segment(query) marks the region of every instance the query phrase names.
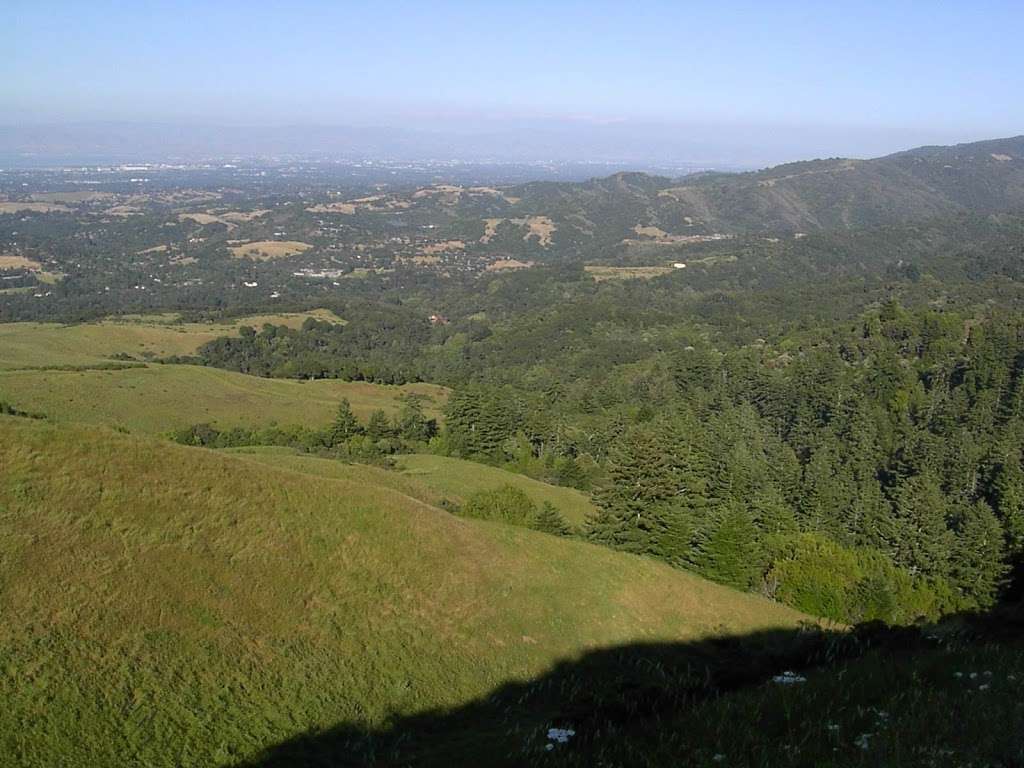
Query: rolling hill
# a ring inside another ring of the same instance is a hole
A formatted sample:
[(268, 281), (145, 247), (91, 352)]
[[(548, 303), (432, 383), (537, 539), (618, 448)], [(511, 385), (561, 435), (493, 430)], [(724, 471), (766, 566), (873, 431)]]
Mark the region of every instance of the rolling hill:
[(675, 180), (638, 173), (623, 173), (582, 183), (535, 183), (515, 188), (509, 193), (520, 199), (519, 211), (546, 215), (555, 221), (561, 242), (590, 249), (594, 254), (628, 240), (664, 246), (686, 244), (683, 238), (750, 233), (806, 232), (887, 225), (954, 215), (968, 211), (985, 214), (1024, 209), (1024, 136), (1011, 138), (945, 147), (924, 147), (869, 160), (838, 158), (791, 163), (749, 173), (701, 173)]
[(0, 751), (20, 766), (137, 764), (150, 766), (230, 765), (247, 759), (275, 743), (342, 723), (371, 727), (397, 716), (459, 705), (503, 683), (539, 675), (555, 663), (601, 647), (638, 642), (672, 642), (796, 627), (802, 614), (643, 559), (522, 529), (461, 519), (378, 482), (374, 471), (336, 479), (260, 464), (251, 459), (87, 428), (1, 417), (0, 427), (0, 692)]
[(273, 380), (192, 365), (162, 365), (142, 361), (167, 356), (193, 354), (204, 342), (235, 332), (241, 325), (261, 326), (264, 322), (297, 327), (308, 317), (339, 323), (343, 321), (324, 309), (303, 313), (251, 316), (232, 321), (202, 323), (181, 321), (175, 316), (144, 316), (70, 325), (50, 323), (0, 323), (0, 400), (26, 411), (43, 414), (54, 420), (116, 426), (134, 432), (157, 434), (207, 421), (224, 429), (235, 426), (298, 425), (319, 428), (330, 422), (342, 397), (349, 399), (354, 414), (365, 420), (376, 409), (394, 414), (404, 393), (425, 395), (425, 412), (438, 419), (448, 393), (445, 388), (428, 384), (389, 386), (364, 382)]
[(431, 454), (401, 454), (394, 457), (398, 467), (394, 471), (363, 465), (354, 465), (312, 456), (289, 448), (273, 447), (244, 447), (227, 450), (232, 454), (268, 464), (318, 476), (348, 479), (360, 477), (364, 480), (368, 473), (376, 473), (375, 482), (395, 489), (436, 506), (445, 500), (461, 504), (474, 493), (510, 486), (521, 489), (538, 507), (548, 501), (570, 522), (577, 525), (582, 524), (588, 515), (596, 510), (588, 495), (573, 488), (553, 485), (516, 473), (472, 461)]

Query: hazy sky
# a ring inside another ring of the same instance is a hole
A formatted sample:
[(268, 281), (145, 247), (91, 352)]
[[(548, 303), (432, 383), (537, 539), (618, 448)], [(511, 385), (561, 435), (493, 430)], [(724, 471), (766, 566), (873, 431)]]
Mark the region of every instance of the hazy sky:
[(271, 2), (223, 0), (172, 3), (6, 0), (0, 32), (0, 123), (124, 120), (262, 125), (316, 124), (457, 124), (543, 118), (736, 126), (800, 126), (831, 130), (857, 144), (861, 137), (904, 144), (960, 140), (1024, 133), (1024, 2), (768, 2), (486, 2)]

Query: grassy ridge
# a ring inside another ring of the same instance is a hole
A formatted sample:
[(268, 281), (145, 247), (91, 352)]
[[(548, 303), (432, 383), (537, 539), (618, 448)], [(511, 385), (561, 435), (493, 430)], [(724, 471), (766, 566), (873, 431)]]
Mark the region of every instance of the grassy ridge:
[[(426, 413), (438, 418), (448, 390), (428, 384), (387, 386), (361, 382), (270, 380), (206, 367), (149, 365), (108, 370), (112, 356), (121, 353), (136, 357), (192, 354), (202, 344), (219, 336), (236, 333), (239, 326), (270, 323), (298, 326), (308, 317), (343, 322), (325, 309), (304, 313), (252, 316), (228, 323), (177, 323), (175, 315), (140, 316), (80, 325), (28, 323), (0, 324), (0, 399), (23, 409), (46, 414), (51, 419), (122, 427), (134, 432), (157, 434), (205, 421), (223, 428), (235, 426), (257, 427), (272, 423), (321, 427), (332, 419), (341, 398), (348, 398), (356, 415), (365, 420), (376, 408), (394, 414), (400, 395), (411, 392), (427, 395)], [(38, 370), (50, 366), (78, 367), (82, 370)]]
[(25, 766), (142, 764), (156, 766), (230, 764), (282, 739), (344, 721), (379, 725), (387, 715), (460, 704), (506, 681), (538, 675), (555, 662), (597, 647), (637, 641), (679, 640), (797, 625), (801, 614), (638, 558), (525, 530), (457, 518), (366, 477), (333, 479), (258, 464), (250, 459), (83, 428), (45, 424), (0, 417), (0, 678), (0, 753)]
[(595, 508), (589, 497), (576, 489), (551, 485), (525, 476), (473, 462), (442, 456), (423, 454), (402, 456), (398, 458), (399, 466), (407, 475), (459, 502), (476, 492), (511, 485), (524, 491), (538, 506), (547, 501), (554, 505), (566, 519), (575, 524), (581, 524)]
[(266, 447), (229, 448), (230, 453), (274, 466), (318, 476), (340, 479), (366, 479), (371, 476), (375, 484), (389, 487), (434, 505), (446, 499), (460, 504), (473, 493), (509, 485), (520, 488), (539, 506), (546, 500), (551, 503), (570, 521), (579, 525), (594, 507), (587, 495), (575, 489), (552, 485), (501, 469), (459, 459), (428, 454), (404, 454), (395, 457), (398, 464), (397, 471), (359, 465), (346, 464), (338, 461), (310, 456), (287, 448)]
[(180, 365), (152, 365), (143, 367), (114, 370), (54, 371), (0, 371), (0, 399), (58, 420), (122, 426), (133, 432), (155, 434), (201, 422), (210, 422), (220, 427), (265, 425), (271, 422), (322, 427), (332, 419), (342, 398), (348, 398), (355, 414), (363, 419), (379, 407), (390, 414), (398, 409), (398, 397), (410, 391), (429, 396), (426, 412), (436, 417), (448, 391), (441, 387), (427, 384), (392, 386), (334, 380), (300, 381), (260, 378), (214, 368)]
[(235, 335), (243, 324), (258, 327), (265, 323), (282, 324), (297, 327), (308, 317), (337, 322), (343, 322), (327, 309), (301, 313), (251, 316), (228, 322), (198, 323), (180, 323), (175, 315), (143, 315), (92, 323), (65, 325), (49, 323), (16, 323), (0, 324), (0, 370), (41, 367), (58, 365), (85, 366), (104, 363), (116, 354), (159, 357), (194, 354), (203, 343), (228, 335)]

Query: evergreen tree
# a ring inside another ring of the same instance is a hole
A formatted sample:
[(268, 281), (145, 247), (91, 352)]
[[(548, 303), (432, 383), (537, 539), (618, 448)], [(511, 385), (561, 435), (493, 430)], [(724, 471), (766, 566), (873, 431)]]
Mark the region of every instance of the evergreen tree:
[(545, 500), (537, 514), (533, 526), (536, 530), (559, 536), (570, 536), (573, 530), (555, 506)]
[(946, 501), (934, 476), (926, 473), (908, 479), (898, 487), (894, 501), (891, 528), (883, 534), (894, 562), (906, 568), (913, 574), (937, 577), (947, 576), (954, 543), (952, 534), (947, 525), (947, 514)]
[(359, 424), (351, 409), (350, 402), (346, 399), (341, 399), (334, 421), (329, 430), (329, 447), (337, 447), (343, 444), (350, 438), (360, 433), (361, 429)]
[(389, 437), (391, 434), (391, 425), (384, 411), (380, 409), (376, 409), (370, 416), (366, 429), (366, 433), (369, 438), (375, 441)]
[(717, 511), (717, 521), (702, 536), (698, 546), (696, 561), (702, 573), (715, 581), (742, 589), (748, 589), (755, 585), (761, 574), (764, 566), (764, 557), (757, 530), (745, 509), (739, 503), (732, 503)]
[(979, 607), (990, 607), (1003, 580), (1009, 570), (1006, 560), (1004, 533), (998, 520), (986, 503), (979, 501), (962, 509), (956, 521), (956, 537), (952, 560), (950, 578), (964, 596)]

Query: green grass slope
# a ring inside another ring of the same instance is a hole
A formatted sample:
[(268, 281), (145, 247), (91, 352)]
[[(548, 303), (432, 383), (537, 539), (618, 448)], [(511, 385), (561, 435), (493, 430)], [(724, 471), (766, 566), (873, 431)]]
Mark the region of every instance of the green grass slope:
[(675, 641), (797, 625), (800, 613), (704, 581), (650, 561), (521, 529), (457, 518), (372, 479), (317, 477), (239, 457), (100, 430), (3, 417), (0, 421), (0, 723), (0, 754), (7, 763), (25, 766), (128, 765), (167, 766), (232, 764), (289, 737), (342, 722), (380, 724), (389, 715), (460, 704), (504, 682), (536, 676), (557, 662), (603, 646), (641, 641)]
[(498, 468), (460, 459), (426, 454), (413, 454), (398, 457), (399, 467), (404, 473), (457, 502), (461, 502), (474, 493), (509, 485), (518, 488), (528, 495), (538, 506), (547, 501), (554, 505), (566, 519), (575, 524), (581, 524), (595, 508), (588, 495), (572, 488), (555, 486)]
[(333, 418), (341, 398), (348, 398), (355, 414), (364, 420), (376, 408), (392, 414), (399, 408), (398, 399), (403, 393), (419, 393), (428, 396), (426, 413), (438, 417), (448, 390), (428, 383), (392, 386), (334, 380), (299, 381), (261, 378), (202, 366), (156, 365), (111, 370), (34, 370), (0, 371), (0, 398), (26, 411), (40, 412), (55, 420), (121, 426), (133, 432), (156, 434), (206, 421), (221, 427), (265, 425), (271, 423), (323, 427)]
[(335, 322), (344, 322), (331, 312), (322, 309), (309, 312), (251, 316), (229, 321), (202, 323), (182, 323), (176, 315), (145, 315), (88, 323), (68, 325), (30, 322), (0, 324), (0, 370), (54, 366), (85, 366), (102, 364), (116, 354), (126, 354), (135, 357), (159, 357), (194, 354), (202, 344), (225, 335), (235, 335), (243, 324), (259, 328), (263, 323), (281, 324), (297, 327), (308, 317)]
[(394, 457), (398, 465), (396, 470), (353, 464), (315, 457), (290, 448), (256, 446), (230, 449), (225, 452), (266, 464), (316, 476), (370, 482), (397, 490), (433, 505), (438, 505), (444, 500), (460, 503), (477, 491), (490, 490), (508, 485), (520, 488), (539, 506), (546, 501), (552, 503), (566, 519), (576, 524), (582, 523), (588, 513), (595, 509), (587, 495), (575, 489), (555, 486), (504, 470), (464, 460), (428, 454), (404, 454)]

